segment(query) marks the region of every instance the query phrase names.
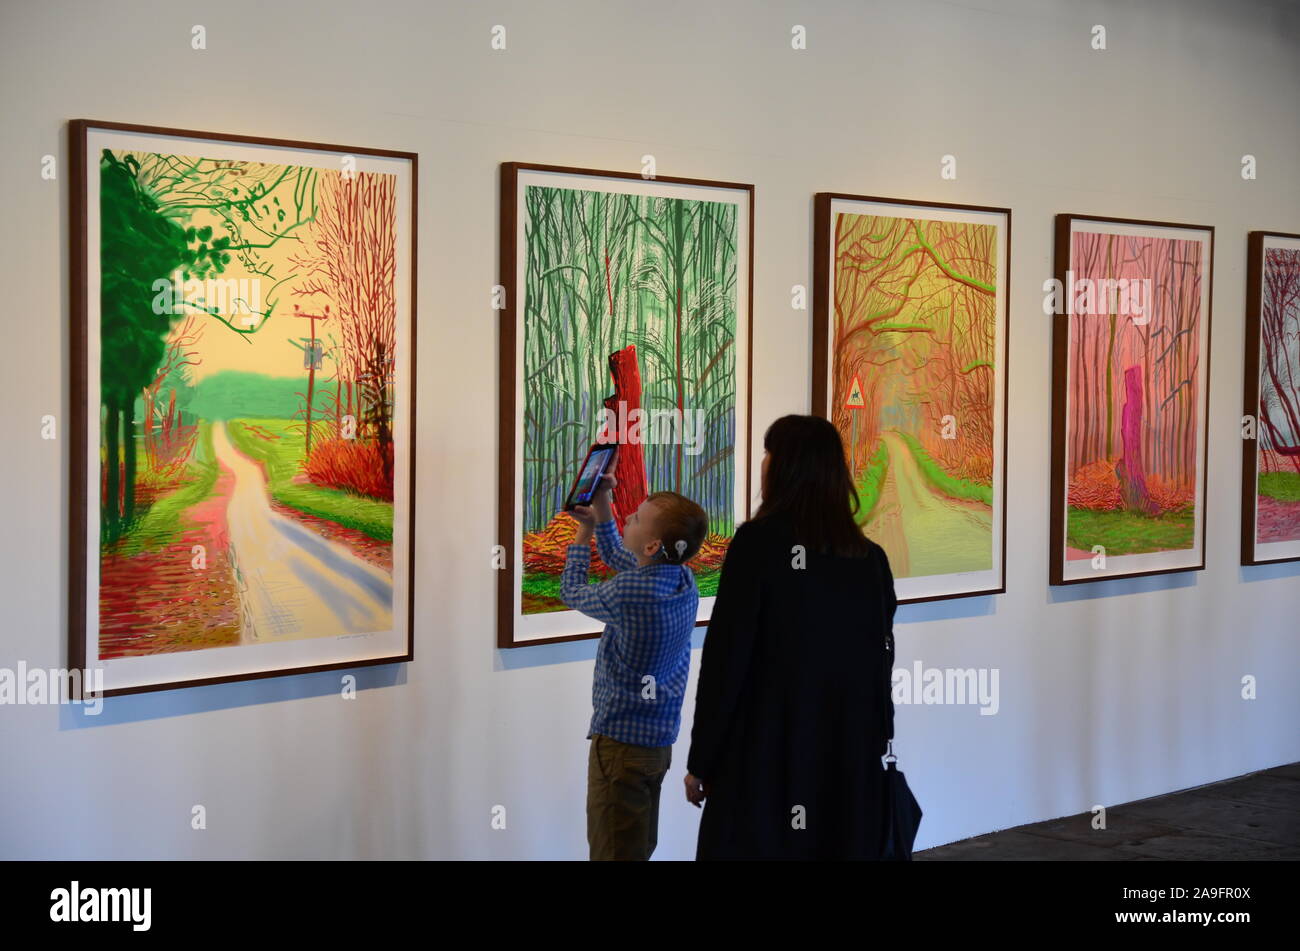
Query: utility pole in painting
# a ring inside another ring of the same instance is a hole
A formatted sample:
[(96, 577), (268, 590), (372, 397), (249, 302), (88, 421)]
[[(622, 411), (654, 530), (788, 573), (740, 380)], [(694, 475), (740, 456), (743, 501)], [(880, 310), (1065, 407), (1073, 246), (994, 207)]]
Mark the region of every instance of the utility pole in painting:
[(323, 322), (329, 320), (329, 306), (324, 307), (324, 314), (314, 314), (301, 312), (298, 305), (294, 305), (294, 317), (310, 319), (310, 336), (307, 340), (304, 350), (304, 363), (308, 371), (305, 441), (305, 454), (310, 455), (312, 428), (312, 408), (314, 396), (314, 371), (322, 364), (323, 349), (316, 339), (315, 323), (318, 319)]
[(865, 408), (865, 401), (860, 380), (857, 374), (855, 374), (844, 407), (850, 411), (851, 425), (851, 450), (849, 460), (850, 475), (856, 487), (857, 478), (855, 469), (856, 465), (856, 443), (858, 424), (858, 411)]

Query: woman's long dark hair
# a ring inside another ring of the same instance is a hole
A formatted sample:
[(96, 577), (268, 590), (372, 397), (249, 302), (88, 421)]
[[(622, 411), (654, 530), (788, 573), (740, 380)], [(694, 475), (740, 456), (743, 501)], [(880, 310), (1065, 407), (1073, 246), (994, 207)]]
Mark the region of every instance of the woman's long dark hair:
[(762, 503), (754, 517), (758, 519), (779, 515), (787, 515), (792, 524), (796, 541), (811, 551), (848, 557), (862, 557), (868, 554), (871, 546), (854, 518), (859, 510), (859, 501), (849, 472), (842, 440), (836, 428), (825, 418), (803, 415), (786, 415), (769, 425), (764, 438), (764, 446), (769, 458)]

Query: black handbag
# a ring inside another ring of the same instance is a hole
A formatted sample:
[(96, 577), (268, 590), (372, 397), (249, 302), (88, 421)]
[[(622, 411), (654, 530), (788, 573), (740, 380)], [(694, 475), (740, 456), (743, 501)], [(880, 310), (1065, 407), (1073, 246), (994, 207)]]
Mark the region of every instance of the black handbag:
[(893, 634), (886, 619), (886, 678), (884, 698), (888, 713), (886, 717), (887, 727), (888, 751), (881, 769), (884, 826), (881, 856), (881, 861), (911, 861), (914, 843), (923, 813), (906, 781), (904, 773), (897, 769), (897, 757), (893, 754), (892, 743), (894, 733), (892, 699), (892, 673), (894, 658)]

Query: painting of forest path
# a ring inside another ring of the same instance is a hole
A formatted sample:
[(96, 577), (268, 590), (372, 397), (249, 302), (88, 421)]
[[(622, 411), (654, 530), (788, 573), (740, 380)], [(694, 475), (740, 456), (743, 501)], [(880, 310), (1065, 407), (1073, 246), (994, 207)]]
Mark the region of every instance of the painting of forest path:
[(1259, 314), (1260, 360), (1257, 455), (1256, 542), (1263, 543), (1300, 541), (1300, 249), (1289, 247), (1269, 247), (1265, 250)]
[(395, 358), (395, 175), (106, 148), (99, 153), (99, 585), (99, 658), (106, 659), (386, 631), (394, 627), (392, 574)]
[[(736, 507), (738, 236), (736, 204), (647, 194), (528, 184), (523, 190), (524, 263), (522, 392), (522, 524), (522, 611), (525, 615), (567, 610), (558, 597), (565, 546), (574, 538), (575, 522), (561, 510), (577, 469), (592, 442), (620, 441), (614, 509), (619, 528), (650, 491), (674, 490), (698, 502), (709, 515), (709, 533), (702, 551), (691, 563), (702, 596), (715, 594), (723, 554), (735, 527)], [(593, 550), (593, 571), (598, 577), (609, 573)]]
[[(982, 502), (950, 496), (927, 478), (908, 443), (899, 431), (891, 430), (881, 434), (880, 438), (894, 464), (887, 469), (878, 500), (864, 523), (865, 532), (891, 553), (891, 570), (901, 577), (956, 573), (991, 568), (990, 536), (993, 529), (991, 507)], [(859, 483), (859, 492), (866, 488)]]
[[(1200, 380), (1203, 262), (1201, 241), (1145, 235), (1104, 233), (1098, 230), (1077, 230), (1070, 237), (1070, 269), (1079, 288), (1069, 315), (1066, 559), (1092, 559), (1097, 545), (1109, 556), (1192, 549), (1195, 545), (1199, 407), (1204, 400)], [(1146, 299), (1148, 307), (1125, 308), (1117, 281), (1134, 288), (1133, 300)]]
[(992, 570), (994, 566), (995, 407), (999, 248), (997, 226), (977, 222), (840, 213), (833, 216), (834, 261), (830, 417), (842, 436), (859, 501), (859, 518), (867, 534), (885, 549), (896, 579)]

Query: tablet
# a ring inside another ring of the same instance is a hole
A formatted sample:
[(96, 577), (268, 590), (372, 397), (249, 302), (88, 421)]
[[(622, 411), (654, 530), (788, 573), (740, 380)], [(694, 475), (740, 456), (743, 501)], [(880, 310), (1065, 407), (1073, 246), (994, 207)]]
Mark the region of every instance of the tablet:
[(589, 505), (602, 476), (613, 471), (616, 459), (617, 445), (597, 443), (591, 446), (577, 478), (565, 502), (564, 509), (570, 511), (579, 505)]

